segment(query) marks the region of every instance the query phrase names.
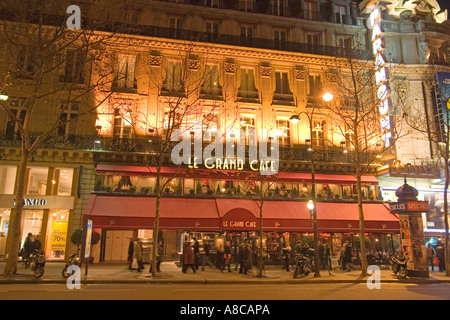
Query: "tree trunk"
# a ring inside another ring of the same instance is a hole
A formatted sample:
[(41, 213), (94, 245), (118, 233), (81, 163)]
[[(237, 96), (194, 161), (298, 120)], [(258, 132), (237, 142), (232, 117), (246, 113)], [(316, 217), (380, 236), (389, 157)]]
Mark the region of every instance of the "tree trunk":
[(7, 250), (8, 256), (3, 274), (6, 275), (15, 275), (17, 271), (18, 251), (20, 251), (22, 227), (21, 229), (22, 216), (24, 201), (26, 171), (29, 158), (29, 154), (23, 147), (20, 159), (17, 175), (16, 185), (17, 187), (15, 195), (15, 202), (14, 213), (10, 215), (12, 220), (8, 234), (8, 239), (10, 236), (10, 239)]
[(160, 166), (157, 170), (156, 185), (157, 187), (155, 212), (155, 216), (153, 232), (153, 242), (152, 251), (151, 268), (151, 272), (153, 279), (156, 275), (156, 271), (157, 273), (156, 266), (157, 246), (159, 241), (158, 237), (159, 233), (159, 228), (160, 206), (160, 202), (162, 194), (162, 192), (160, 186)]
[(260, 277), (264, 276), (263, 275), (263, 242), (262, 244), (263, 236), (263, 212), (262, 214), (263, 206), (263, 202), (261, 202), (260, 211), (260, 219), (259, 242), (259, 251), (258, 258), (259, 256), (258, 263), (258, 272), (257, 276)]
[(364, 215), (362, 203), (361, 180), (361, 176), (359, 168), (358, 167), (357, 177), (356, 175), (357, 181), (357, 193), (358, 201), (359, 221), (360, 243), (361, 253), (360, 251), (361, 267), (361, 276), (365, 277), (367, 274), (367, 266), (368, 268), (366, 249), (365, 236), (364, 219)]

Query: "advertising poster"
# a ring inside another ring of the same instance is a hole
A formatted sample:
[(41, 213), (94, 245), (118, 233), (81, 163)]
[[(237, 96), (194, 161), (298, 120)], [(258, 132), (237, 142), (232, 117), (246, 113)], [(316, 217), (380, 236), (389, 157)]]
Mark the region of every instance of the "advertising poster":
[(91, 249), (91, 245), (93, 221), (91, 219), (87, 219), (86, 225), (86, 229), (85, 244), (84, 251), (85, 255), (84, 256), (85, 258), (89, 258), (90, 257)]
[(423, 226), (423, 222), (422, 217), (420, 213), (417, 213), (409, 215), (410, 227), (410, 233), (412, 249), (414, 260), (414, 264), (415, 270), (427, 270), (427, 257), (424, 237)]
[(414, 262), (412, 246), (411, 237), (410, 225), (409, 216), (408, 214), (399, 214), (400, 227), (401, 245), (403, 256), (407, 258), (407, 269), (412, 270), (414, 270)]
[(50, 246), (51, 256), (54, 258), (58, 258), (62, 255), (64, 254), (65, 250), (67, 235), (68, 222), (66, 221), (53, 221), (52, 224), (52, 233), (50, 239)]
[(450, 108), (450, 73), (446, 72), (437, 72), (437, 79), (442, 101), (442, 106), (441, 106), (444, 118), (444, 124), (447, 124), (449, 119), (448, 118), (448, 112)]

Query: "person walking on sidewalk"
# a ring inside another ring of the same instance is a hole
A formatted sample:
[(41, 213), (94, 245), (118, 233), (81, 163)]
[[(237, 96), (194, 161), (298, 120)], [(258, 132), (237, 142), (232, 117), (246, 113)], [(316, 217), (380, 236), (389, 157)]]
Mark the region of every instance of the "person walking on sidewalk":
[(193, 273), (196, 273), (195, 266), (195, 258), (194, 251), (190, 243), (191, 242), (186, 242), (183, 251), (183, 264), (182, 271), (183, 273), (187, 273), (187, 268), (190, 267), (192, 268)]
[[(161, 272), (160, 267), (163, 257), (164, 253), (163, 242), (161, 241), (159, 241), (157, 245), (156, 265), (156, 270), (157, 272)], [(152, 273), (152, 267), (153, 265), (150, 261), (150, 268), (149, 272)]]
[(434, 271), (434, 265), (433, 261), (435, 254), (435, 252), (433, 248), (429, 242), (426, 249), (427, 255), (427, 260), (430, 265), (431, 265), (432, 271)]
[(442, 242), (439, 241), (436, 247), (436, 257), (438, 258), (439, 262), (439, 272), (445, 272), (445, 250), (443, 245)]
[(134, 241), (133, 254), (133, 260), (136, 260), (137, 262), (137, 270), (138, 272), (142, 272), (143, 267), (142, 258), (142, 245), (140, 240), (138, 239), (136, 239), (135, 243)]
[(227, 267), (228, 271), (228, 272), (232, 272), (231, 267), (231, 258), (232, 258), (230, 242), (228, 241), (227, 241), (224, 248), (224, 252), (225, 266)]
[(194, 253), (194, 257), (195, 263), (194, 263), (196, 271), (197, 270), (198, 270), (200, 254), (200, 245), (198, 240), (197, 240), (195, 236), (193, 239), (194, 240), (193, 249)]
[(225, 265), (225, 258), (224, 247), (221, 243), (217, 249), (216, 262), (216, 267), (222, 272), (224, 271)]
[(328, 270), (330, 276), (331, 274), (332, 276), (331, 270), (332, 272), (331, 259), (331, 251), (327, 242), (324, 247), (323, 260), (324, 265), (324, 269)]
[(243, 273), (244, 267), (243, 265), (244, 263), (245, 249), (246, 251), (245, 244), (242, 242), (240, 242), (239, 245), (237, 255), (238, 253), (237, 259), (237, 263), (235, 269), (236, 271), (239, 265), (239, 273)]
[(205, 269), (205, 265), (207, 264), (211, 267), (209, 268), (213, 268), (214, 266), (211, 260), (210, 254), (211, 246), (208, 242), (205, 242), (203, 247), (204, 251), (202, 262), (202, 271), (206, 270)]
[(131, 237), (130, 240), (128, 250), (128, 259), (127, 259), (129, 263), (129, 269), (132, 270), (133, 270), (132, 265), (133, 261), (133, 257), (134, 245), (133, 240)]
[(289, 269), (291, 253), (291, 248), (288, 244), (288, 246), (282, 249), (282, 260), (284, 261), (284, 265), (283, 269), (287, 272), (291, 271)]
[(245, 246), (243, 261), (243, 271), (244, 275), (248, 274), (248, 272), (252, 267), (252, 251), (251, 246), (248, 242)]

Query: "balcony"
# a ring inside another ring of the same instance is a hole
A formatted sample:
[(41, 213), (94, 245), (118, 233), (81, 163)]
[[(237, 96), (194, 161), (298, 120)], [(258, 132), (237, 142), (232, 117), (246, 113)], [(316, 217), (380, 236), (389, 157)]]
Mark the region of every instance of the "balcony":
[(199, 6), (221, 9), (232, 10), (250, 13), (261, 14), (313, 21), (319, 21), (343, 24), (351, 25), (355, 25), (356, 19), (350, 16), (345, 16), (337, 22), (333, 20), (332, 14), (327, 10), (303, 10), (299, 2), (293, 1), (281, 1), (278, 3), (273, 3), (269, 0), (244, 1), (228, 0), (157, 0), (157, 1)]

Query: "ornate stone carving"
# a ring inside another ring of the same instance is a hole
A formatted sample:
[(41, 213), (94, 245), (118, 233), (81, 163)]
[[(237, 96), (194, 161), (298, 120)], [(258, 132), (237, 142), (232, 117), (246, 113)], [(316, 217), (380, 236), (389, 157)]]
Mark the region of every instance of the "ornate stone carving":
[(150, 55), (149, 57), (149, 61), (151, 66), (160, 66), (162, 61), (162, 56), (158, 55)]
[(237, 68), (237, 64), (235, 63), (229, 62), (225, 62), (224, 65), (225, 73), (230, 74), (234, 74), (236, 72)]
[(294, 70), (294, 76), (296, 80), (304, 80), (306, 77), (306, 73), (307, 75), (306, 69), (302, 66), (298, 65)]
[(196, 59), (189, 59), (187, 60), (188, 68), (191, 70), (198, 70), (200, 65), (200, 60)]
[(265, 66), (261, 65), (260, 68), (260, 72), (262, 77), (270, 77), (271, 75), (272, 67), (268, 66)]

